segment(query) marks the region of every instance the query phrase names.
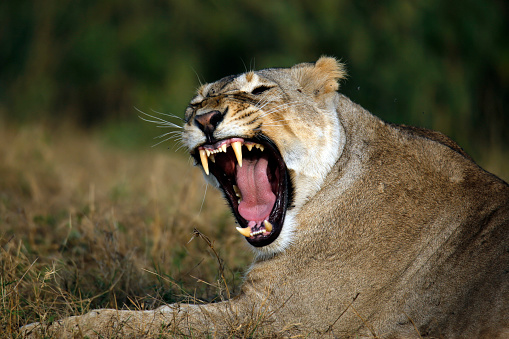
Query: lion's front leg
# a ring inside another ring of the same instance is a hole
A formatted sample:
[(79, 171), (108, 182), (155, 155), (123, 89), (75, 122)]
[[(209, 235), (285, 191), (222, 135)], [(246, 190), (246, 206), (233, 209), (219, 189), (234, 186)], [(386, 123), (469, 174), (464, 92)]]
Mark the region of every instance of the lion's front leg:
[(74, 316), (57, 321), (47, 326), (39, 323), (28, 325), (21, 329), (23, 335), (30, 338), (48, 337), (57, 338), (72, 338), (79, 337), (101, 338), (150, 337), (168, 334), (172, 335), (199, 336), (208, 334), (214, 336), (232, 335), (252, 332), (261, 322), (265, 322), (269, 313), (267, 309), (254, 307), (246, 307), (233, 301), (199, 305), (185, 304), (173, 304), (149, 311), (138, 311), (103, 309), (95, 310), (81, 316)]
[(56, 321), (51, 324), (47, 325), (40, 323), (31, 324), (22, 328), (21, 333), (30, 338), (47, 337), (63, 338), (86, 337), (138, 337), (149, 336), (171, 332), (171, 326), (176, 326), (179, 322), (178, 318), (181, 313), (177, 307), (172, 307), (166, 306), (155, 310), (149, 311), (137, 311), (106, 309), (102, 309), (94, 310), (81, 316), (75, 316)]

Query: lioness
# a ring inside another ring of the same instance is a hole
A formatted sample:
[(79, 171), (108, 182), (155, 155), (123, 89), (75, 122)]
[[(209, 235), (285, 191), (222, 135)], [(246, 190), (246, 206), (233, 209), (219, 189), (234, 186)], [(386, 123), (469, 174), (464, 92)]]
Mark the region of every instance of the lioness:
[[(423, 129), (386, 123), (338, 93), (338, 81), (346, 76), (342, 64), (329, 57), (322, 57), (315, 63), (302, 63), (286, 69), (268, 69), (231, 76), (201, 87), (186, 109), (183, 141), (209, 181), (222, 191), (237, 221), (237, 229), (258, 254), (245, 278), (240, 294), (229, 301), (203, 305), (173, 304), (151, 311), (96, 310), (85, 315), (66, 319), (52, 326), (60, 335), (151, 336), (167, 333), (194, 336), (267, 336), (417, 338), (509, 338), (509, 185), (479, 167), (458, 145), (440, 133)], [(24, 331), (35, 334), (31, 325)]]

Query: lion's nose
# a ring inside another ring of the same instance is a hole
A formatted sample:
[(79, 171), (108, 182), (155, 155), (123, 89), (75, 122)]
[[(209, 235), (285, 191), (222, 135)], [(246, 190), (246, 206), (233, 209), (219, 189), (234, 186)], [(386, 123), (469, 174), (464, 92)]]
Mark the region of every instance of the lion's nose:
[(223, 120), (223, 114), (219, 111), (215, 110), (215, 111), (208, 112), (195, 117), (195, 124), (206, 136), (208, 141), (211, 142), (214, 140), (213, 133), (217, 127), (219, 123)]

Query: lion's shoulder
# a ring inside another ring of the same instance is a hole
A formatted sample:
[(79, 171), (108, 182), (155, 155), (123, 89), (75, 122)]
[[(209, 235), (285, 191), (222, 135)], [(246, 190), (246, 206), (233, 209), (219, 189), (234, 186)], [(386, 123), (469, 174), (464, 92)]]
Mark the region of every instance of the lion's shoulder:
[(440, 143), (448, 147), (454, 151), (460, 154), (464, 157), (473, 162), (475, 162), (470, 155), (461, 147), (454, 141), (450, 138), (444, 134), (440, 132), (420, 127), (410, 126), (402, 124), (390, 124), (390, 126), (400, 131), (400, 132), (411, 136), (423, 138)]

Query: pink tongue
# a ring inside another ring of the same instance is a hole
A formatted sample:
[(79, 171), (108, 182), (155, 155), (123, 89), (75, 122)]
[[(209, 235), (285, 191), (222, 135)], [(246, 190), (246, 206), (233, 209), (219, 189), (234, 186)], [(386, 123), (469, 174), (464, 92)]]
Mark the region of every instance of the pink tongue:
[(242, 196), (242, 200), (238, 207), (238, 211), (241, 216), (248, 221), (260, 221), (267, 220), (274, 205), (276, 198), (271, 189), (271, 185), (267, 176), (267, 168), (268, 162), (264, 157), (253, 161), (245, 159), (242, 167), (237, 166), (236, 181)]

